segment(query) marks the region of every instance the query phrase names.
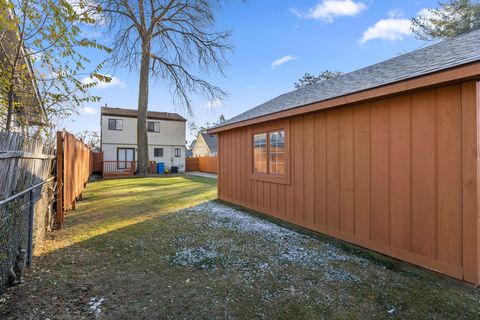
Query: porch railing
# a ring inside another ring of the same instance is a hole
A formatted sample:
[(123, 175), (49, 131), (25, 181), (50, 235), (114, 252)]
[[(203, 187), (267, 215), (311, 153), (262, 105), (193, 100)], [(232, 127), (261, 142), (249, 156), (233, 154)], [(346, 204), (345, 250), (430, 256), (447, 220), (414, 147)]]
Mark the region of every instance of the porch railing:
[(103, 161), (103, 177), (115, 177), (134, 176), (137, 166), (137, 161)]

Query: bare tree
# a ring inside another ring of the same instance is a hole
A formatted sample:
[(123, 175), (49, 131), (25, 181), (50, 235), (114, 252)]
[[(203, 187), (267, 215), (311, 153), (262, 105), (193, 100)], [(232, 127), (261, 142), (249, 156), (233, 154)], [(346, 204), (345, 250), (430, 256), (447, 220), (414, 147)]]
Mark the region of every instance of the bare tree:
[(229, 41), (230, 31), (215, 31), (215, 13), (221, 6), (221, 0), (98, 0), (99, 7), (109, 24), (111, 33), (114, 37), (111, 62), (117, 67), (125, 67), (131, 70), (139, 70), (138, 116), (137, 121), (138, 166), (137, 174), (146, 175), (149, 169), (148, 160), (148, 141), (146, 124), (148, 105), (149, 81), (151, 77), (166, 80), (175, 102), (184, 106), (191, 113), (191, 94), (201, 95), (209, 100), (222, 99), (226, 93), (206, 79), (211, 72), (218, 72), (222, 74), (226, 64), (225, 53), (232, 49)]
[(226, 121), (225, 117), (222, 113), (217, 120), (217, 121), (211, 123), (209, 122), (204, 123), (204, 125), (199, 125), (193, 120), (189, 121), (188, 124), (188, 128), (192, 136), (196, 137), (201, 133), (206, 133), (209, 128), (216, 126), (225, 122)]
[(95, 131), (91, 131), (85, 130), (76, 134), (76, 137), (81, 140), (91, 149), (99, 149), (100, 147), (100, 140), (101, 140), (99, 132)]

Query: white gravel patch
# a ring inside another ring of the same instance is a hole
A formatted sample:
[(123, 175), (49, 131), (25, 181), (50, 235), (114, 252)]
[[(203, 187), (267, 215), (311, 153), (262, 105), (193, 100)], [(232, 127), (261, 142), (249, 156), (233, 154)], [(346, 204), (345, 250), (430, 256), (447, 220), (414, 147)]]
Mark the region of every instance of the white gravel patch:
[[(324, 281), (335, 281), (339, 282), (350, 281), (361, 281), (360, 277), (342, 269), (342, 263), (349, 262), (357, 263), (365, 267), (368, 263), (367, 259), (348, 254), (331, 244), (302, 234), (276, 224), (251, 215), (246, 212), (217, 202), (211, 201), (192, 208), (187, 209), (187, 214), (207, 216), (206, 223), (208, 228), (220, 230), (228, 230), (241, 233), (248, 233), (262, 238), (269, 244), (266, 249), (267, 258), (263, 261), (257, 261), (254, 265), (247, 267), (242, 267), (249, 279), (255, 274), (269, 272), (273, 273), (280, 272), (288, 264), (322, 272)], [(210, 242), (209, 249), (200, 248), (183, 249), (175, 254), (180, 261), (185, 261), (184, 266), (192, 266), (200, 260), (218, 258), (228, 260), (225, 265), (237, 266), (242, 265), (242, 255), (227, 254), (227, 256), (219, 255), (215, 250), (215, 243)], [(241, 244), (241, 248), (233, 240), (229, 245), (232, 252), (239, 253), (249, 251), (262, 250), (261, 243), (253, 243)]]
[(222, 258), (222, 255), (218, 253), (212, 248), (198, 247), (192, 248), (187, 248), (177, 252), (176, 253), (172, 260), (172, 264), (181, 266), (186, 267), (197, 267), (201, 269), (205, 269), (214, 268), (215, 266), (213, 263), (214, 261)]

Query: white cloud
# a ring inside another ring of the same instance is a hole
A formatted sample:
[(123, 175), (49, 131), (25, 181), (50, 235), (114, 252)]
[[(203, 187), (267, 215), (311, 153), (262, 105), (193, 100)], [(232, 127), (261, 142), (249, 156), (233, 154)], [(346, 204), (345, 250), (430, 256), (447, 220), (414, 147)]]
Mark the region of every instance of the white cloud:
[(101, 26), (105, 25), (107, 21), (103, 15), (97, 10), (98, 5), (98, 1), (94, 0), (66, 0), (70, 5), (75, 13), (79, 15), (83, 15), (86, 13), (95, 20), (95, 25)]
[(333, 22), (334, 18), (344, 16), (355, 16), (367, 8), (365, 4), (361, 2), (356, 2), (352, 0), (324, 0), (313, 7), (312, 7), (306, 12), (302, 12), (296, 9), (291, 9), (292, 13), (299, 17), (311, 19), (320, 20), (327, 22)]
[(403, 18), (404, 14), (404, 11), (400, 9), (392, 9), (387, 13), (388, 17), (393, 18)]
[(84, 107), (79, 110), (79, 112), (80, 114), (85, 115), (95, 115), (97, 112), (97, 110), (91, 107)]
[(96, 30), (89, 30), (83, 29), (81, 32), (81, 36), (85, 38), (92, 39), (99, 39), (103, 37), (103, 32)]
[[(383, 40), (394, 41), (402, 40), (406, 37), (412, 35), (411, 26), (412, 26), (411, 19), (404, 18), (404, 12), (399, 9), (393, 9), (388, 12), (388, 18), (380, 20), (366, 30), (359, 42), (363, 44), (369, 41), (377, 39)], [(433, 18), (434, 14), (428, 8), (424, 8), (417, 13), (417, 17), (422, 17), (427, 20)]]
[(377, 22), (374, 26), (370, 27), (364, 32), (361, 40), (359, 42), (363, 44), (369, 41), (376, 39), (387, 40), (391, 41), (402, 40), (407, 36), (411, 35), (411, 20), (403, 18), (390, 18), (386, 19), (383, 19)]
[[(425, 8), (420, 10), (417, 14), (417, 18), (420, 18), (422, 22), (426, 24), (427, 25), (431, 25), (431, 19), (436, 20), (443, 14), (444, 14), (442, 11), (438, 10), (433, 11), (432, 9)], [(461, 15), (451, 15), (450, 18), (454, 18), (461, 19)]]
[(207, 102), (206, 107), (206, 108), (213, 109), (219, 108), (223, 106), (223, 102), (219, 99), (215, 99)]
[(275, 68), (289, 61), (296, 60), (299, 58), (290, 55), (286, 55), (272, 62), (271, 67), (271, 68)]
[(424, 8), (419, 11), (417, 15), (418, 17), (422, 17), (428, 20), (437, 16), (428, 8)]
[(103, 82), (95, 78), (90, 77), (86, 77), (81, 80), (82, 84), (86, 84), (97, 83), (96, 87), (94, 88), (105, 89), (110, 87), (114, 87), (125, 88), (128, 86), (125, 83), (115, 76), (105, 75), (112, 78), (110, 82)]
[(369, 41), (377, 39), (384, 40), (395, 41), (402, 40), (407, 36), (411, 35), (411, 20), (403, 17), (404, 13), (401, 9), (391, 9), (388, 13), (388, 18), (380, 20), (366, 30), (361, 38), (359, 43), (364, 44)]

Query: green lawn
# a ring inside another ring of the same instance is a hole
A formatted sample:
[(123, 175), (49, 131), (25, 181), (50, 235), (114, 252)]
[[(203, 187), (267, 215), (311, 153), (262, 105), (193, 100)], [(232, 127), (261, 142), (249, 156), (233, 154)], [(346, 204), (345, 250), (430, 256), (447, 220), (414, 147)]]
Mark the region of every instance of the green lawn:
[(474, 319), (480, 316), (480, 292), (461, 283), (315, 234), (284, 227), (237, 208), (213, 200), (216, 194), (215, 180), (203, 178), (178, 177), (112, 180), (90, 183), (76, 211), (68, 213), (65, 229), (54, 232), (45, 246), (37, 249), (34, 267), (28, 270), (25, 283), (7, 293), (5, 302), (0, 303), (0, 319), (9, 319), (271, 319)]

